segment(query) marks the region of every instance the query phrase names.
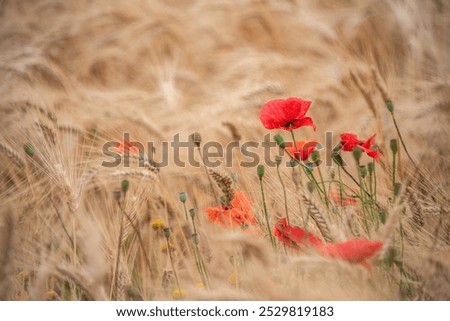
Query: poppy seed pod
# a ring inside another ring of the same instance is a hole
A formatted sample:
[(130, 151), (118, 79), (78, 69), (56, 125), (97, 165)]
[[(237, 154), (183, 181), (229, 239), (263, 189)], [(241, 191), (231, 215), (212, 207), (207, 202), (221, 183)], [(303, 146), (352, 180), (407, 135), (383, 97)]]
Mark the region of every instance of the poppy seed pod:
[(362, 178), (365, 178), (367, 175), (368, 171), (366, 166), (360, 166), (359, 171)]
[(274, 137), (275, 142), (279, 145), (280, 148), (284, 149), (286, 146), (283, 136), (280, 134), (276, 134)]
[(265, 171), (264, 165), (258, 165), (257, 170), (257, 174), (260, 179), (262, 179), (264, 177)]
[(320, 156), (319, 151), (315, 150), (311, 153), (311, 159), (315, 164), (320, 158)]
[(164, 235), (167, 239), (170, 237), (171, 233), (170, 228), (165, 228), (163, 229)]
[(392, 101), (388, 100), (386, 103), (386, 106), (389, 112), (392, 113), (393, 113), (394, 109), (394, 105)]
[(123, 180), (121, 183), (121, 188), (124, 194), (125, 193), (128, 191), (130, 184), (128, 180)]
[(398, 150), (398, 144), (397, 139), (391, 139), (390, 142), (390, 146), (391, 150), (394, 155), (397, 154)]
[(362, 149), (358, 147), (356, 147), (352, 150), (353, 156), (355, 159), (355, 160), (359, 162), (360, 159), (362, 154)]
[(189, 210), (190, 215), (192, 219), (194, 219), (196, 215), (196, 213), (195, 208), (194, 210), (193, 208)]
[(369, 163), (368, 166), (368, 170), (369, 174), (370, 174), (374, 173), (375, 169), (375, 165), (373, 163)]
[(184, 192), (180, 192), (179, 195), (179, 200), (183, 203), (185, 203), (187, 200), (187, 194)]
[(281, 164), (282, 160), (282, 157), (278, 155), (276, 157), (275, 155), (275, 160), (277, 167)]

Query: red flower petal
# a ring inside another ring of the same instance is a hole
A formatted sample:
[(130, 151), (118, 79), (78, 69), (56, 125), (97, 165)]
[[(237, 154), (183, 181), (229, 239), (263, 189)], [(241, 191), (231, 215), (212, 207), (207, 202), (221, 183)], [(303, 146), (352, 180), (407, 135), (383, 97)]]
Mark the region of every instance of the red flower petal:
[(308, 159), (311, 154), (315, 149), (315, 148), (318, 143), (314, 141), (309, 142), (305, 143), (305, 141), (299, 141), (295, 142), (296, 147), (292, 145), (295, 145), (289, 142), (285, 149), (294, 157), (299, 160), (303, 161)]
[(311, 118), (305, 116), (312, 102), (293, 97), (291, 97), (284, 100), (282, 99), (277, 99), (267, 102), (262, 108), (260, 114), (260, 119), (264, 127), (268, 129), (282, 129), (289, 130), (298, 128), (304, 126), (312, 126), (315, 131), (315, 126)]
[(314, 132), (316, 130), (316, 126), (313, 121), (312, 118), (308, 117), (304, 117), (294, 121), (292, 129), (293, 128), (305, 127), (306, 126), (313, 127)]
[(341, 135), (341, 140), (342, 150), (345, 151), (351, 151), (357, 146), (361, 148), (368, 156), (377, 160), (379, 159), (380, 155), (378, 151), (370, 148), (374, 145), (375, 136), (377, 136), (375, 134), (365, 141), (360, 141), (355, 134), (349, 133), (345, 133)]
[(341, 138), (342, 150), (347, 151), (352, 151), (354, 147), (356, 147), (358, 144), (358, 140), (356, 135), (351, 133), (343, 133), (342, 135), (341, 133)]
[(381, 248), (384, 243), (376, 241), (372, 241), (365, 239), (352, 239), (344, 242), (326, 244), (318, 250), (319, 252), (324, 255), (342, 259), (347, 260), (353, 262), (360, 263), (366, 260), (371, 257), (378, 252)]
[(319, 249), (324, 243), (316, 236), (312, 233), (306, 231), (298, 227), (287, 225), (287, 218), (281, 218), (275, 225), (273, 233), (275, 237), (276, 237), (287, 246), (295, 248), (302, 246), (307, 246), (311, 245)]
[(235, 190), (235, 195), (231, 203), (231, 207), (228, 208), (224, 206), (210, 207), (205, 209), (211, 223), (218, 223), (224, 227), (233, 227), (247, 225), (253, 225), (257, 223), (251, 212), (251, 210), (253, 203), (250, 199), (247, 194), (239, 190)]

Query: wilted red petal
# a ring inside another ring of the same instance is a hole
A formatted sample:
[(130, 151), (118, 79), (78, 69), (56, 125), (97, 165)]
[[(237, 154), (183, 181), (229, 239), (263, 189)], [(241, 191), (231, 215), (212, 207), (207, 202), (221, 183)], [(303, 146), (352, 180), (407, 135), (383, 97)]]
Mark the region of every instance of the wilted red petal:
[(315, 126), (311, 118), (305, 116), (312, 102), (300, 99), (300, 98), (291, 97), (284, 100), (282, 99), (277, 99), (267, 102), (262, 108), (260, 114), (260, 119), (264, 127), (268, 129), (283, 129), (287, 130), (294, 129), (304, 126), (312, 126), (315, 131)]
[(319, 249), (319, 252), (324, 255), (342, 259), (352, 262), (360, 263), (366, 260), (371, 257), (381, 249), (384, 243), (377, 241), (372, 241), (365, 239), (352, 239), (344, 242), (324, 244), (324, 246)]
[(302, 246), (309, 246), (311, 245), (318, 248), (322, 246), (323, 242), (316, 236), (312, 233), (306, 231), (298, 227), (287, 225), (287, 218), (281, 218), (275, 225), (273, 233), (278, 239), (286, 245), (292, 247), (296, 248)]

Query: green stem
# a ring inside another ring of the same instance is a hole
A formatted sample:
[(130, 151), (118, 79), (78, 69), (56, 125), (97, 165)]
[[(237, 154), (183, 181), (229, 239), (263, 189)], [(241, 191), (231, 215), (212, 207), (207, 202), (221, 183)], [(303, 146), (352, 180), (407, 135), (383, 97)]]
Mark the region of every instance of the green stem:
[(319, 165), (317, 165), (318, 170), (320, 179), (323, 187), (323, 190), (324, 198), (327, 209), (329, 209), (329, 201), (328, 196), (326, 192), (326, 189), (322, 174)]
[(277, 165), (277, 171), (278, 177), (280, 181), (283, 191), (284, 200), (285, 210), (287, 220), (288, 224), (290, 224), (290, 220), (288, 212), (287, 197), (285, 185), (282, 179), (279, 168), (279, 165)]
[(271, 232), (267, 207), (266, 203), (264, 190), (262, 178), (260, 178), (260, 188), (262, 196), (263, 207), (265, 219), (266, 221), (267, 229), (272, 245), (274, 249), (276, 249), (276, 245), (275, 240)]
[(395, 204), (396, 194), (396, 153), (393, 153), (392, 168), (393, 166), (392, 173), (392, 179), (393, 197), (393, 201)]
[(413, 164), (417, 169), (417, 165), (416, 164), (409, 153), (400, 131), (393, 112), (391, 112), (391, 116), (393, 120), (394, 125), (403, 147), (409, 159)]
[(185, 215), (186, 221), (188, 221), (188, 214), (186, 206), (186, 204), (184, 201), (183, 204)]

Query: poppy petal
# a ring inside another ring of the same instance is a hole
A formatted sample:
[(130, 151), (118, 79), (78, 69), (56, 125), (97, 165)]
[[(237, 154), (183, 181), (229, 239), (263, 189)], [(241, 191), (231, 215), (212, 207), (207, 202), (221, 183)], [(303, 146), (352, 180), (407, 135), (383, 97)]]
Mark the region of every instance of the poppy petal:
[(344, 242), (326, 244), (321, 248), (319, 249), (320, 253), (324, 255), (359, 263), (364, 261), (371, 257), (380, 250), (383, 244), (384, 243), (376, 241), (372, 241), (365, 239), (352, 239)]

